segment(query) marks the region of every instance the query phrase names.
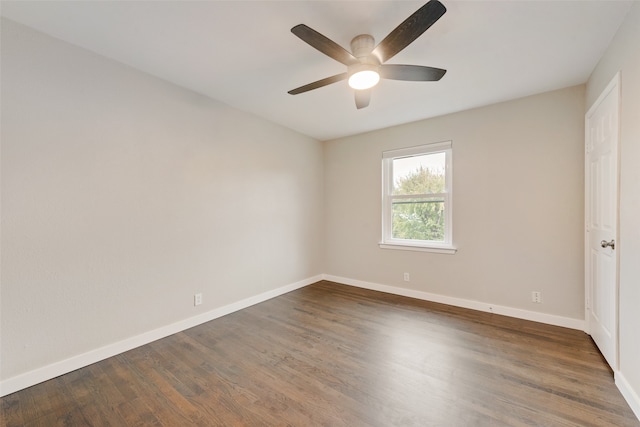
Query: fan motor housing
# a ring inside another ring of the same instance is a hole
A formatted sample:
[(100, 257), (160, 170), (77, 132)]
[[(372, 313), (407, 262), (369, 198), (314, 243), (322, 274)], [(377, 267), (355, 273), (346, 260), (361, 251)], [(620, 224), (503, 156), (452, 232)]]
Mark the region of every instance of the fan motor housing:
[(351, 42), (351, 47), (352, 53), (355, 57), (359, 58), (366, 57), (370, 55), (375, 45), (375, 39), (370, 35), (366, 34), (362, 34), (353, 38)]

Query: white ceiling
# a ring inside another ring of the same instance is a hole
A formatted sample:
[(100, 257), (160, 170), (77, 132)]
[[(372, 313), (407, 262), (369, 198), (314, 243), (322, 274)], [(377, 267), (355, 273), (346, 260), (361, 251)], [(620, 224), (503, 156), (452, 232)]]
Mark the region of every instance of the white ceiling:
[(631, 6), (632, 1), (463, 1), (441, 0), (448, 10), (438, 22), (412, 44), (388, 62), (432, 66), (449, 70), (440, 82), (406, 82), (383, 80), (374, 90), (370, 106), (361, 110), (356, 109), (351, 90), (344, 81), (296, 96), (286, 94), (289, 89), (345, 71), (346, 67), (310, 47), (289, 31), (295, 24), (304, 23), (348, 49), (351, 38), (362, 33), (372, 34), (378, 42), (426, 1), (352, 1), (1, 1), (1, 12), (3, 16), (218, 100), (321, 140), (345, 136), (583, 83), (587, 80)]

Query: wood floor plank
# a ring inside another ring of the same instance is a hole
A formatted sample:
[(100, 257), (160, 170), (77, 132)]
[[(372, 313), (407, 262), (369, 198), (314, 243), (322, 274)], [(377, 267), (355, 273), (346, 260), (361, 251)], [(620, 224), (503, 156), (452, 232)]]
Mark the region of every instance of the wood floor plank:
[(640, 424), (616, 388), (613, 375), (590, 338), (582, 332), (322, 281), (226, 316), (2, 398), (0, 426), (53, 426), (78, 425), (101, 426), (374, 426), (609, 426), (636, 427)]

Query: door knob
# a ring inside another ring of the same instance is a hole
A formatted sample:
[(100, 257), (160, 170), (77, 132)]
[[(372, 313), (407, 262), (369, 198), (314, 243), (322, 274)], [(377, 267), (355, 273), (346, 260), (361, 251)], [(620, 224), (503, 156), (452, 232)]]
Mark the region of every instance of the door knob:
[(615, 248), (615, 240), (612, 239), (612, 240), (608, 242), (604, 240), (603, 239), (600, 243), (602, 248), (611, 247), (612, 250), (616, 249)]

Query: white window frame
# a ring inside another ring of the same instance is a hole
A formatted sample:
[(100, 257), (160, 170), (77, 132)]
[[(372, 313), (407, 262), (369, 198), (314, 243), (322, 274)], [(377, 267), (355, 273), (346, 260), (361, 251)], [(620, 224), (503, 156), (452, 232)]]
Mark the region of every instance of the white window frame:
[[(452, 175), (452, 141), (446, 141), (387, 151), (382, 152), (382, 240), (378, 245), (383, 249), (392, 249), (422, 251), (439, 253), (454, 254), (457, 249), (453, 246)], [(415, 198), (417, 195), (392, 195), (394, 186), (393, 177), (393, 161), (397, 159), (438, 153), (445, 153), (445, 188), (444, 193), (427, 194), (428, 197), (440, 197), (444, 199), (445, 220), (444, 241), (432, 241), (408, 239), (392, 238), (392, 206), (393, 200), (405, 198)]]

